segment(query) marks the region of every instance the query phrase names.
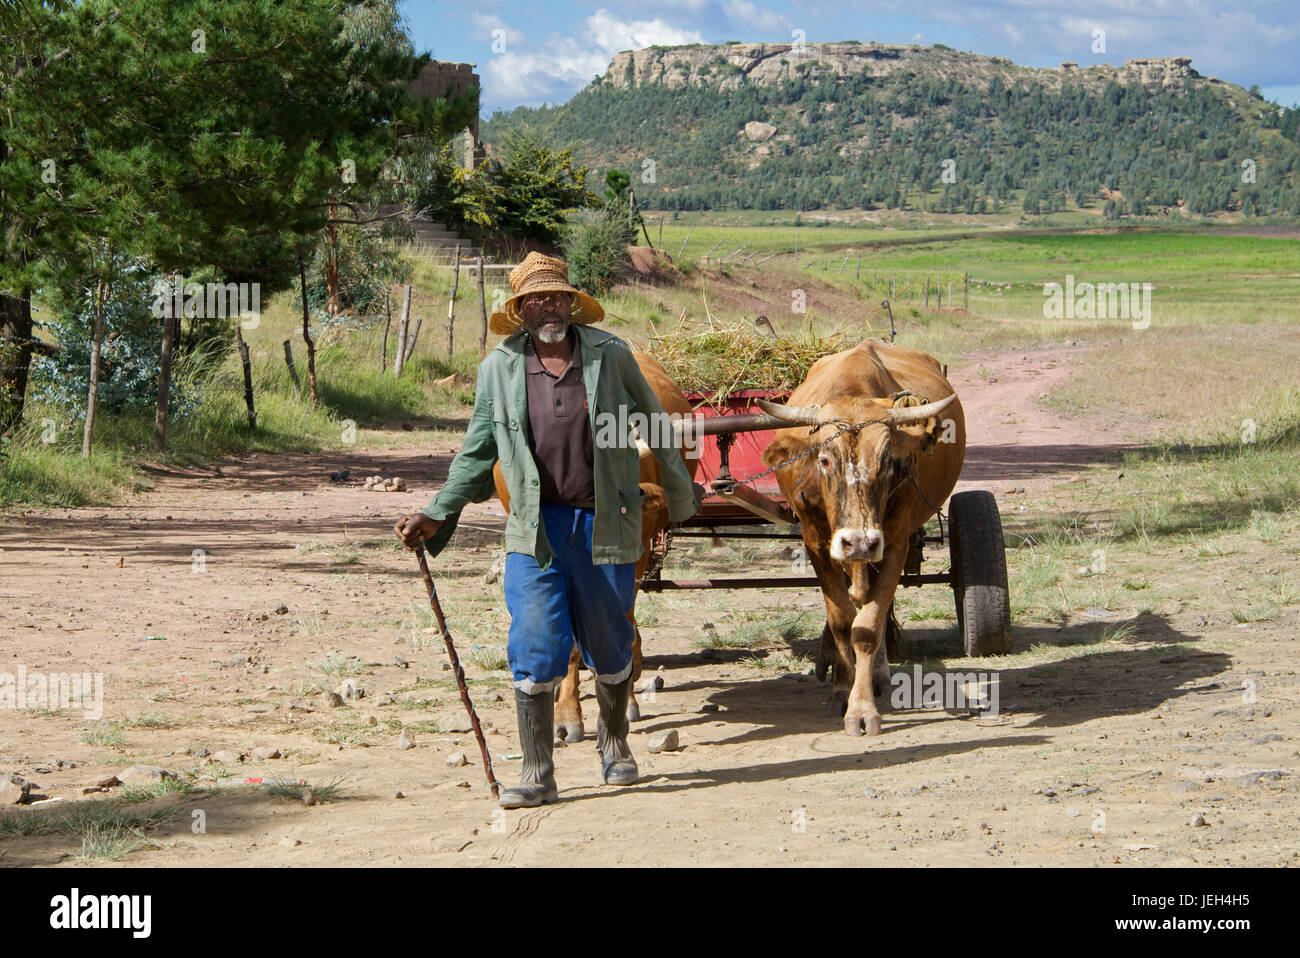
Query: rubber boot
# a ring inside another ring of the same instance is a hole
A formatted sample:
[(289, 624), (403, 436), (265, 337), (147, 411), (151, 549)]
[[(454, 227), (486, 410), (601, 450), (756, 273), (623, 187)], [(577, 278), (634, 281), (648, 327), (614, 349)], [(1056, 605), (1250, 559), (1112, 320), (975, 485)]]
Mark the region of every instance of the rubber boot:
[(532, 696), (516, 688), (515, 696), (520, 743), (523, 759), (520, 784), (503, 790), (498, 801), (502, 808), (534, 807), (557, 800), (558, 792), (554, 776), (553, 751), (554, 693), (549, 689)]
[(598, 680), (595, 684), (599, 710), (597, 737), (597, 746), (601, 756), (603, 777), (606, 785), (633, 785), (638, 779), (638, 767), (627, 743), (629, 724), (627, 709), (631, 691), (632, 679), (630, 675), (624, 681), (616, 685), (609, 685)]

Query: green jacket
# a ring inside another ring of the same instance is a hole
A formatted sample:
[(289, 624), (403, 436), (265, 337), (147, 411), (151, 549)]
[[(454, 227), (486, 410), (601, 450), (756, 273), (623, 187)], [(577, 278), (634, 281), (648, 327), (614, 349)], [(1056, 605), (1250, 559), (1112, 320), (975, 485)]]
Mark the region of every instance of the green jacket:
[[(492, 466), (499, 459), (511, 502), (505, 533), (505, 550), (534, 556), (543, 569), (549, 566), (552, 554), (540, 517), (540, 489), (537, 469), (528, 442), (527, 398), (524, 366), (526, 334), (520, 330), (499, 344), (479, 366), (475, 405), (460, 453), (454, 458), (443, 486), (422, 513), (444, 523), (424, 545), (432, 557), (445, 547), (467, 502), (483, 502), (494, 494)], [(630, 443), (614, 449), (597, 441), (594, 453), (595, 511), (593, 538), (593, 563), (618, 564), (636, 562), (643, 551), (638, 449)], [(635, 412), (663, 414), (662, 406), (644, 378), (627, 343), (590, 325), (574, 324), (580, 343), (588, 410), (592, 418), (593, 437), (598, 437), (597, 416), (603, 413), (628, 416)], [(681, 522), (699, 509), (689, 474), (676, 447), (651, 448), (660, 463), (670, 522)]]

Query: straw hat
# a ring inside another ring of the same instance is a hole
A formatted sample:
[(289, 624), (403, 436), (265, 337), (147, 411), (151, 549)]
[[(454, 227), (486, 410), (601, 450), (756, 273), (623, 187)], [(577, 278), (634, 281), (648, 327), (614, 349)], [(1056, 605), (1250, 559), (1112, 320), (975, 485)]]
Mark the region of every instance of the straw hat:
[(510, 273), (508, 279), (514, 295), (506, 301), (502, 311), (492, 314), (489, 324), (491, 332), (498, 335), (510, 335), (522, 327), (522, 318), (519, 312), (519, 299), (528, 293), (558, 291), (573, 293), (574, 301), (571, 319), (576, 324), (591, 324), (604, 318), (604, 310), (594, 298), (569, 284), (567, 262), (535, 251), (530, 253)]

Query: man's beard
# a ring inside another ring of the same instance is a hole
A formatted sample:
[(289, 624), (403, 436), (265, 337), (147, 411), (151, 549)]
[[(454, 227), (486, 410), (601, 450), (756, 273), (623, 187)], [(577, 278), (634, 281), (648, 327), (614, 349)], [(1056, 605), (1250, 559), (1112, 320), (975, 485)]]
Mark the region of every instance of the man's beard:
[[(544, 344), (553, 345), (564, 341), (567, 336), (572, 323), (570, 319), (566, 319), (555, 313), (549, 313), (535, 320), (524, 323), (530, 335)], [(558, 330), (546, 326), (551, 323), (560, 323)]]

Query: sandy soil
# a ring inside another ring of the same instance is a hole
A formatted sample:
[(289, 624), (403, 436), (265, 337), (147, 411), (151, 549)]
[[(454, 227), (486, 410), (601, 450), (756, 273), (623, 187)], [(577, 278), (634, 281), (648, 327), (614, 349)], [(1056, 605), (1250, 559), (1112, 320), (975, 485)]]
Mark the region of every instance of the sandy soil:
[[(990, 719), (943, 711), (888, 711), (880, 738), (847, 738), (826, 711), (828, 689), (809, 676), (746, 667), (744, 650), (701, 651), (695, 644), (704, 618), (721, 622), (749, 607), (820, 609), (817, 593), (788, 590), (666, 597), (659, 624), (646, 627), (646, 672), (662, 674), (666, 688), (643, 701), (631, 742), (645, 777), (633, 788), (604, 787), (591, 741), (556, 750), (561, 802), (540, 809), (499, 812), (488, 794), (472, 735), (431, 731), (430, 715), (459, 709), (437, 637), (400, 627), (422, 615), (426, 600), (413, 558), (386, 545), (393, 518), (427, 503), (455, 449), (403, 446), (316, 455), (257, 456), (223, 463), (220, 470), (158, 473), (156, 490), (120, 507), (11, 513), (0, 533), (0, 601), (10, 670), (105, 673), (105, 721), (162, 715), (167, 728), (127, 727), (120, 747), (82, 744), (89, 721), (79, 712), (0, 711), (0, 767), (37, 783), (43, 796), (81, 802), (80, 788), (136, 762), (195, 774), (214, 791), (155, 799), (182, 812), (126, 865), (613, 864), (1287, 864), (1300, 858), (1294, 827), (1297, 698), (1294, 612), (1247, 627), (1171, 614), (1143, 616), (1123, 650), (1001, 671), (1001, 717)], [(1062, 422), (1031, 402), (1070, 373), (1066, 351), (981, 357), (952, 373), (973, 426), (964, 485), (994, 489), (1042, 488), (1140, 438), (1131, 432)], [(467, 511), (462, 532), (433, 569), (462, 653), (504, 641), (500, 586), (484, 584), (503, 521), (494, 502)], [(513, 709), (502, 674), (470, 668), (497, 775), (510, 782), (518, 776)], [(341, 709), (301, 697), (304, 683), (339, 684), (312, 667), (329, 654), (354, 656), (366, 697)], [(62, 838), (3, 838), (0, 865), (76, 864), (77, 846)], [(344, 783), (340, 799), (309, 807), (272, 797), (246, 779)], [(1092, 622), (1019, 628), (1015, 648), (1083, 640)], [(263, 745), (282, 749), (282, 759), (217, 767), (194, 752)], [(365, 493), (356, 482), (371, 473), (406, 477), (408, 493)], [(680, 751), (648, 755), (648, 736), (671, 727), (681, 733)], [(922, 649), (939, 628), (909, 625), (908, 639)], [(416, 748), (396, 748), (401, 726), (411, 727)], [(446, 756), (462, 750), (471, 765), (449, 768)], [(349, 483), (331, 483), (329, 473), (346, 467)], [(594, 729), (594, 700), (585, 697), (588, 729)]]

